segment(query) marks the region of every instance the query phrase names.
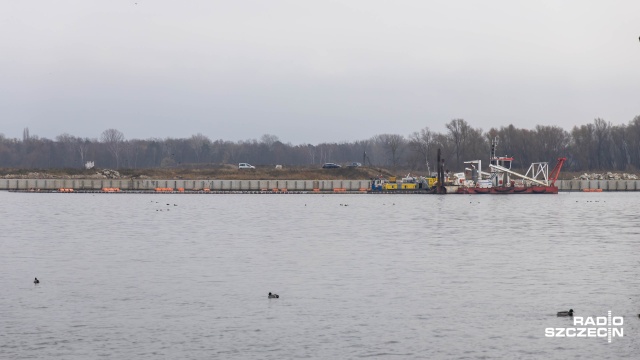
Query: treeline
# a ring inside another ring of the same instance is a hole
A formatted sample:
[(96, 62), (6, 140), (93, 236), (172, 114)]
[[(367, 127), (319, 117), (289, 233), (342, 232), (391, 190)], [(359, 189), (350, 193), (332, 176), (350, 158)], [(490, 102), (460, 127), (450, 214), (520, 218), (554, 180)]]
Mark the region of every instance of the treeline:
[(575, 127), (569, 132), (557, 126), (537, 126), (533, 129), (521, 129), (511, 125), (487, 131), (473, 127), (463, 119), (455, 119), (446, 124), (446, 133), (435, 132), (426, 127), (407, 136), (396, 134), (380, 134), (369, 139), (351, 142), (294, 145), (281, 142), (277, 136), (267, 134), (258, 139), (238, 141), (213, 140), (199, 133), (188, 138), (145, 139), (126, 139), (123, 133), (115, 129), (106, 129), (98, 139), (81, 138), (64, 133), (53, 140), (30, 135), (28, 127), (24, 129), (22, 140), (7, 138), (0, 133), (0, 167), (33, 169), (82, 168), (87, 161), (93, 161), (98, 168), (135, 169), (166, 167), (199, 167), (246, 162), (256, 165), (315, 166), (327, 162), (345, 163), (361, 162), (368, 166), (382, 167), (396, 171), (434, 171), (437, 148), (441, 148), (448, 170), (461, 171), (466, 160), (488, 160), (491, 139), (498, 138), (498, 154), (515, 157), (514, 168), (525, 169), (533, 162), (548, 161), (552, 167), (559, 156), (568, 158), (565, 168), (572, 171), (636, 171), (640, 166), (640, 115), (627, 124), (614, 125), (599, 118), (588, 124)]

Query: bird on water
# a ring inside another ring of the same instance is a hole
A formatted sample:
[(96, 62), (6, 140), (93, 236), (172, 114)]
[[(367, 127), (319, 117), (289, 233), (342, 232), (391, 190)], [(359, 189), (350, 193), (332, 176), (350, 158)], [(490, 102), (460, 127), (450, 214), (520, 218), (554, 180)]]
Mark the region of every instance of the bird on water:
[(562, 316), (573, 316), (573, 311), (574, 313), (573, 309), (568, 310), (570, 311), (562, 311), (557, 313), (557, 316), (561, 317)]
[(40, 281), (37, 279), (37, 276), (34, 280), (34, 284), (39, 284)]
[(277, 294), (273, 294), (270, 292), (269, 291), (268, 298), (270, 299), (275, 298), (279, 298), (279, 295)]

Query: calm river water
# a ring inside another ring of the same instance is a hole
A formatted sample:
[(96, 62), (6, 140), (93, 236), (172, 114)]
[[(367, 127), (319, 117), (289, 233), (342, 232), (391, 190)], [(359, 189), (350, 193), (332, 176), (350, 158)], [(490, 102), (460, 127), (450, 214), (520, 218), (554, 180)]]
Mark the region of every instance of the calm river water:
[[(346, 359), (372, 357), (385, 359), (586, 358), (612, 359), (640, 357), (640, 223), (638, 219), (640, 193), (573, 193), (501, 196), (475, 195), (140, 195), (109, 194), (33, 194), (0, 192), (0, 359), (91, 359), (104, 357), (118, 359)], [(545, 337), (545, 328), (574, 327), (572, 318), (557, 317), (555, 312), (572, 308), (578, 316), (623, 316), (623, 337), (605, 338)], [(280, 299), (266, 299), (269, 291), (280, 294)], [(34, 276), (42, 283), (33, 285)]]

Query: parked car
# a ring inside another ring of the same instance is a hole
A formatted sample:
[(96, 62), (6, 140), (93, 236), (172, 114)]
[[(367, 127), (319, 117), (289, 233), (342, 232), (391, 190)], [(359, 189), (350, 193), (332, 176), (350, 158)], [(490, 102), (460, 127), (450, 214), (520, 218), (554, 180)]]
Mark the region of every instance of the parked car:
[(353, 162), (346, 166), (350, 168), (358, 167), (362, 166), (362, 164), (358, 162)]
[(341, 166), (337, 164), (333, 163), (327, 163), (323, 164), (322, 168), (326, 168), (324, 169), (331, 168), (340, 168)]
[(248, 163), (239, 163), (238, 165), (238, 169), (255, 169), (255, 167)]

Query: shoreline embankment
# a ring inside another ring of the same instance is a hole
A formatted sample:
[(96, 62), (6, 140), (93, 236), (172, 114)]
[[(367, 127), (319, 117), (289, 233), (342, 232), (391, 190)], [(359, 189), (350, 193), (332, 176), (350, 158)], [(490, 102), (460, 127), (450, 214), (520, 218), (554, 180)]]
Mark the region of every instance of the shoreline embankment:
[[(145, 179), (0, 179), (0, 190), (36, 192), (41, 191), (47, 192), (65, 190), (61, 192), (188, 192), (210, 192), (214, 193), (237, 192), (352, 192), (364, 192), (371, 187), (371, 180), (200, 180), (166, 179), (159, 180)], [(584, 191), (590, 189), (595, 189), (601, 191), (640, 191), (640, 180), (557, 180), (556, 184), (561, 192), (574, 191)]]

